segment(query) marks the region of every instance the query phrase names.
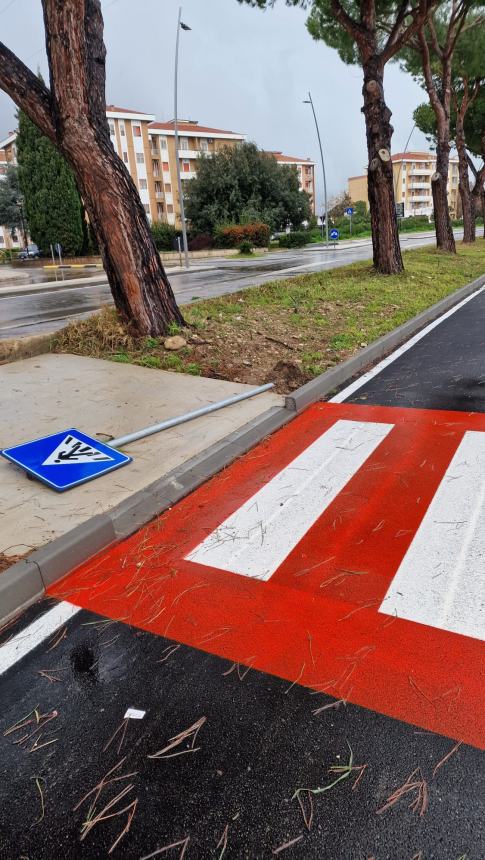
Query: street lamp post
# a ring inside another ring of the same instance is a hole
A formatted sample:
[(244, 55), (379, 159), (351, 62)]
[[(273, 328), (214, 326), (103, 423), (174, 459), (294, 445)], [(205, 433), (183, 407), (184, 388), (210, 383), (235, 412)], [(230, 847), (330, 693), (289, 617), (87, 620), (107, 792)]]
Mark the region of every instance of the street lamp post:
[(182, 227), (184, 256), (185, 258), (185, 265), (188, 270), (189, 266), (189, 260), (187, 234), (181, 176), (180, 171), (179, 148), (178, 121), (177, 108), (178, 86), (178, 58), (180, 29), (188, 30), (192, 29), (181, 21), (182, 7), (179, 7), (176, 42), (175, 57), (174, 88), (174, 124), (175, 154), (177, 179)]
[(318, 140), (321, 158), (323, 174), (324, 190), (325, 223), (326, 239), (326, 245), (329, 246), (328, 210), (327, 203), (327, 195), (326, 176), (322, 144), (316, 115), (310, 91), (308, 94), (308, 99), (303, 101), (306, 104), (310, 104), (312, 109)]

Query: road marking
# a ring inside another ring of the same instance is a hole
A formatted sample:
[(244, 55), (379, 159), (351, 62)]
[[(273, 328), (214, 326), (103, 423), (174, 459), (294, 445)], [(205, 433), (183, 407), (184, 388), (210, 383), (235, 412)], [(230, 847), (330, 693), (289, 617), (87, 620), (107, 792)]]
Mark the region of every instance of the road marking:
[(268, 580), (312, 526), (393, 428), (393, 424), (360, 421), (338, 420), (314, 442), (209, 535), (185, 558), (190, 561), (262, 580)]
[(467, 431), (464, 436), (427, 511), (414, 539), (393, 580), (379, 611), (390, 615), (485, 641), (485, 432)]
[(484, 285), (475, 292), (454, 306), (448, 311), (427, 326), (367, 372), (349, 385), (344, 388), (336, 395), (328, 400), (330, 402), (341, 403), (363, 386), (406, 352), (444, 321), (455, 313), (485, 290)]
[(80, 611), (80, 607), (64, 601), (55, 604), (52, 608), (29, 625), (0, 647), (0, 676), (13, 665), (19, 661), (48, 637)]

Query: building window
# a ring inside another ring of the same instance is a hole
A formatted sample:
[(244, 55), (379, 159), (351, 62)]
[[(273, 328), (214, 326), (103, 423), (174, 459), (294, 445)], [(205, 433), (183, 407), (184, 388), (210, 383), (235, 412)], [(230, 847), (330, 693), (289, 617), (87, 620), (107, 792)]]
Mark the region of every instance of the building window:
[(115, 125), (114, 120), (108, 120), (109, 130), (110, 136), (115, 136)]
[(144, 164), (145, 160), (144, 158), (144, 154), (140, 152), (137, 152), (136, 155), (136, 162), (139, 164)]
[(172, 214), (174, 210), (173, 211), (173, 206), (172, 204), (168, 204), (167, 207), (167, 213)]
[(125, 136), (125, 125), (124, 120), (119, 120), (119, 131), (121, 136)]
[(150, 208), (149, 204), (145, 203), (146, 204), (143, 204), (144, 209), (147, 214), (150, 214)]
[(180, 149), (183, 150), (188, 150), (189, 148), (189, 142), (187, 138), (183, 137), (181, 138), (180, 139)]
[(209, 150), (209, 147), (207, 139), (203, 138), (201, 139), (200, 140), (200, 150), (206, 152)]
[(123, 161), (126, 163), (124, 164), (128, 164), (128, 153), (125, 151), (123, 151)]
[(134, 137), (141, 137), (141, 127), (138, 125), (133, 125), (132, 127), (133, 129), (133, 133)]
[(164, 211), (164, 204), (162, 203), (157, 203), (157, 212), (158, 216), (162, 216)]
[(155, 184), (155, 189), (156, 193), (161, 193), (162, 191), (162, 183), (158, 181), (156, 181)]
[(183, 172), (190, 172), (190, 161), (188, 160), (183, 160), (182, 162), (182, 166)]
[(170, 193), (171, 193), (172, 189), (171, 183), (165, 183), (164, 188), (165, 192)]
[(167, 142), (166, 138), (160, 138), (160, 146), (162, 150), (166, 150), (167, 148)]
[(169, 170), (169, 163), (164, 161), (162, 164), (163, 170), (164, 172), (168, 172)]
[(139, 181), (139, 186), (140, 190), (146, 190), (147, 188), (147, 180), (143, 178), (142, 177)]

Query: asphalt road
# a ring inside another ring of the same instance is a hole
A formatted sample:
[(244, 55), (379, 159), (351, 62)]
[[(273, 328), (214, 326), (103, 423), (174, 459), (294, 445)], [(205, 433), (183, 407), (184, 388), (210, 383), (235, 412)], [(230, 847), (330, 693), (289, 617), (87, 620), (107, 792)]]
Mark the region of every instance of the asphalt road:
[[(393, 663), (392, 652), (402, 618), (386, 624), (383, 634), (389, 647), (374, 647), (376, 631), (363, 623), (367, 606), (351, 596), (370, 576), (334, 582), (334, 601), (348, 600), (356, 607), (345, 616), (346, 632), (353, 624), (364, 646), (357, 648), (343, 631), (341, 665), (352, 668), (352, 686), (365, 674), (371, 685), (382, 686), (381, 670), (389, 677), (390, 701), (399, 687), (416, 710), (416, 720), (387, 716), (373, 704), (366, 706), (333, 695), (330, 640), (338, 625), (307, 628), (302, 613), (308, 581), (278, 586), (281, 593), (292, 594), (294, 612), (281, 653), (275, 646), (280, 615), (256, 600), (250, 586), (269, 586), (243, 577), (234, 580), (245, 609), (226, 626), (217, 626), (225, 611), (221, 575), (219, 600), (211, 606), (200, 589), (203, 570), (172, 601), (170, 588), (181, 589), (180, 570), (163, 571), (164, 557), (175, 549), (164, 518), (139, 550), (148, 560), (139, 563), (132, 537), (120, 547), (121, 567), (113, 549), (96, 562), (74, 597), (64, 580), (57, 596), (86, 607), (37, 644), (22, 661), (5, 666), (0, 685), (0, 754), (4, 778), (0, 784), (1, 858), (98, 858), (108, 856), (137, 859), (150, 857), (261, 860), (275, 856), (319, 860), (484, 860), (485, 848), (483, 752), (463, 738), (459, 723), (474, 721), (483, 732), (483, 708), (468, 700), (464, 691), (472, 686), (477, 697), (483, 697), (483, 668), (460, 658), (463, 650), (479, 655), (480, 641), (449, 632), (448, 647), (436, 647), (436, 626), (410, 625), (402, 642), (401, 660)], [(458, 421), (485, 411), (483, 329), (485, 297), (481, 292), (351, 395), (347, 403), (370, 407), (405, 407), (407, 425), (413, 426), (417, 409), (438, 409), (440, 421), (449, 421), (437, 449), (449, 444)], [(287, 680), (277, 672), (254, 668), (253, 634), (260, 629), (267, 631), (268, 655), (293, 657), (303, 641), (306, 663)], [(53, 605), (50, 599), (33, 606), (0, 634), (0, 643), (17, 634), (22, 642), (35, 635), (29, 625)], [(366, 477), (381, 510), (386, 487), (375, 460)], [(197, 648), (173, 632), (179, 616), (199, 635)], [(223, 641), (236, 630), (242, 639), (233, 648), (245, 658), (224, 656)], [(251, 469), (267, 469), (264, 443), (247, 458)], [(198, 495), (199, 513), (182, 523), (188, 534), (210, 503), (210, 486), (207, 498)], [(401, 494), (407, 493), (409, 465), (403, 460), (397, 473)], [(349, 529), (353, 527), (356, 495), (350, 492), (345, 503)], [(446, 723), (453, 712), (456, 730), (437, 734), (429, 724)], [(212, 636), (199, 636), (205, 611), (211, 611)], [(426, 458), (409, 473), (419, 484), (427, 466)], [(440, 663), (440, 681), (427, 673), (427, 660)], [(136, 621), (141, 601), (149, 602), (147, 623)], [(300, 677), (313, 666), (317, 671), (315, 688)], [(142, 720), (124, 719), (126, 708), (142, 709)], [(373, 542), (385, 527), (384, 517), (366, 538)], [(327, 541), (319, 541), (314, 547), (329, 563)], [(354, 758), (351, 779), (344, 779), (351, 751)], [(333, 542), (339, 522), (333, 521), (327, 540)], [(411, 636), (418, 636), (424, 647), (413, 651)], [(355, 533), (341, 544), (357, 546)], [(248, 618), (256, 612), (260, 624), (248, 625)], [(106, 593), (111, 587), (122, 591), (108, 600)], [(379, 581), (372, 579), (372, 593), (379, 591)], [(466, 687), (456, 684), (457, 671)], [(380, 516), (370, 504), (369, 516)], [(299, 624), (300, 637), (290, 633)], [(339, 573), (357, 572), (346, 566)]]
[[(369, 240), (353, 247), (327, 248), (320, 246), (310, 246), (294, 251), (270, 253), (262, 257), (240, 260), (201, 261), (189, 272), (173, 272), (170, 277), (178, 302), (184, 304), (200, 298), (207, 298), (234, 292), (272, 280), (334, 268), (372, 257), (372, 246)], [(40, 287), (33, 284), (32, 288), (13, 285), (11, 292), (5, 286), (0, 291), (0, 340), (51, 331), (61, 328), (72, 318), (79, 318), (111, 303), (111, 295), (105, 276), (94, 276), (85, 283), (74, 286), (56, 283)], [(402, 247), (408, 249), (434, 243), (434, 235), (429, 235), (402, 237)], [(461, 232), (456, 232), (457, 239), (461, 237)]]

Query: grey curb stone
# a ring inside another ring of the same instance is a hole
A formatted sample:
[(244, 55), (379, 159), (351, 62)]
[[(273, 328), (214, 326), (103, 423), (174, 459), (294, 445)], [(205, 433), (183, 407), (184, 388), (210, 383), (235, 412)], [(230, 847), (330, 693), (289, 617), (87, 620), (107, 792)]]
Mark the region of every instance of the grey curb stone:
[(116, 540), (116, 536), (112, 520), (108, 514), (99, 514), (52, 541), (44, 547), (35, 551), (29, 557), (29, 561), (34, 562), (38, 567), (45, 587), (59, 579), (71, 570)]
[(117, 540), (128, 537), (159, 514), (171, 506), (172, 502), (168, 497), (165, 498), (149, 492), (149, 488), (140, 491), (127, 498), (108, 513), (112, 523)]
[(14, 564), (0, 575), (0, 623), (7, 620), (43, 596), (45, 590), (38, 566), (33, 561), (23, 560)]
[(287, 396), (285, 400), (285, 408), (294, 412), (299, 412), (304, 408), (312, 403), (322, 399), (332, 392), (349, 382), (362, 370), (373, 365), (416, 334), (428, 324), (432, 322), (465, 298), (472, 294), (485, 284), (485, 274), (446, 297), (394, 330), (380, 338), (363, 349), (359, 353), (315, 378), (298, 389), (291, 395)]

